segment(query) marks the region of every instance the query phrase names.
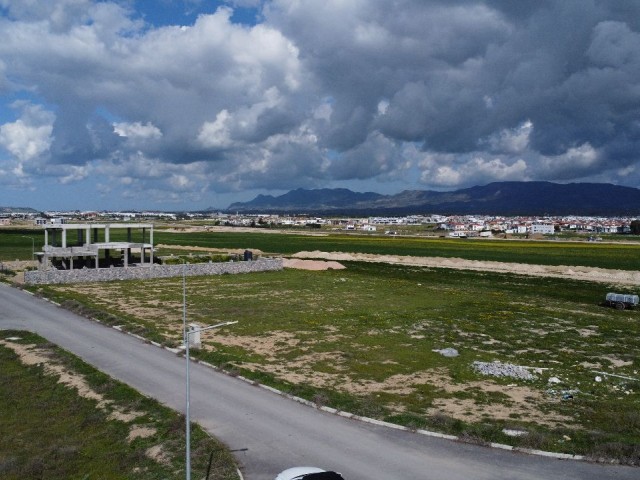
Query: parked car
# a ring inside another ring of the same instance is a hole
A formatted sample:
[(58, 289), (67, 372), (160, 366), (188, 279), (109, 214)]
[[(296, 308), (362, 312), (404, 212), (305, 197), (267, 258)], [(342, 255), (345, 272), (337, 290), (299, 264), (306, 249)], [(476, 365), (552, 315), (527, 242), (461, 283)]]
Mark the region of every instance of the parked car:
[(344, 478), (338, 473), (332, 471), (328, 471), (315, 467), (293, 467), (282, 472), (276, 476), (275, 480), (344, 480)]

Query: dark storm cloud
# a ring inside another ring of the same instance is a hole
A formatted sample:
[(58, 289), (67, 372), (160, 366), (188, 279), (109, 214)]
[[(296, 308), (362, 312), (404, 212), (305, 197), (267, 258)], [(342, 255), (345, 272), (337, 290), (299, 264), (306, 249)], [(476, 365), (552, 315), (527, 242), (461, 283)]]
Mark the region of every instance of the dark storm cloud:
[(394, 0), (314, 0), (228, 1), (228, 5), (261, 8), (260, 23), (253, 26), (233, 24), (231, 10), (221, 9), (212, 15), (200, 15), (193, 25), (156, 27), (143, 24), (121, 3), (80, 0), (56, 0), (40, 11), (34, 1), (0, 0), (0, 86), (6, 90), (29, 93), (37, 119), (26, 115), (0, 125), (0, 143), (12, 156), (4, 170), (23, 175), (55, 171), (42, 165), (62, 165), (66, 181), (87, 178), (92, 170), (125, 182), (136, 182), (177, 192), (331, 185), (332, 180), (406, 181), (408, 186), (457, 187), (497, 180), (598, 180), (629, 184), (640, 183), (640, 2), (593, 0)]
[[(637, 161), (638, 120), (640, 116), (638, 61), (640, 46), (637, 26), (640, 13), (639, 2), (577, 1), (545, 1), (432, 2), (396, 1), (391, 12), (387, 2), (322, 2), (279, 2), (267, 17), (299, 45), (302, 58), (335, 100), (332, 127), (325, 139), (328, 147), (348, 150), (362, 143), (374, 128), (394, 140), (421, 142), (425, 151), (466, 154), (480, 149), (487, 138), (530, 120), (534, 123), (529, 148), (543, 157), (555, 157), (586, 144), (601, 151), (600, 161), (575, 165), (574, 175), (578, 177)], [(377, 115), (378, 102), (388, 101), (385, 115)], [(532, 174), (540, 167), (532, 156), (527, 160)], [(553, 176), (547, 160), (543, 169), (546, 176)]]

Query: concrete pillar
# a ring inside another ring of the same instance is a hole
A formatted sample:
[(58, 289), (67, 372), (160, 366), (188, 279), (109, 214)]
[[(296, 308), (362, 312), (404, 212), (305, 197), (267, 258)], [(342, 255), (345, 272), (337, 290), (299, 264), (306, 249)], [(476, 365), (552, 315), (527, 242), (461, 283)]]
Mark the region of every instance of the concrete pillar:
[(126, 248), (123, 250), (124, 260), (124, 267), (127, 268), (128, 266), (129, 254), (129, 250), (130, 249)]
[(70, 258), (70, 270), (73, 270), (74, 268), (74, 259), (72, 255)]
[(96, 254), (95, 259), (95, 268), (98, 269), (99, 267), (99, 250)]
[(67, 246), (67, 230), (63, 228), (61, 232), (62, 234), (62, 248), (66, 248)]
[(150, 231), (150, 240), (149, 242), (151, 246), (150, 251), (150, 264), (154, 265), (153, 264), (154, 245), (153, 240), (153, 226), (152, 224)]
[(44, 242), (45, 246), (48, 246), (48, 229), (45, 228), (44, 231)]
[(85, 241), (86, 245), (90, 245), (91, 243), (91, 238), (90, 231), (91, 231), (90, 227), (87, 227), (85, 233)]
[(106, 225), (105, 228), (105, 242), (108, 243), (110, 242), (110, 229), (109, 225)]

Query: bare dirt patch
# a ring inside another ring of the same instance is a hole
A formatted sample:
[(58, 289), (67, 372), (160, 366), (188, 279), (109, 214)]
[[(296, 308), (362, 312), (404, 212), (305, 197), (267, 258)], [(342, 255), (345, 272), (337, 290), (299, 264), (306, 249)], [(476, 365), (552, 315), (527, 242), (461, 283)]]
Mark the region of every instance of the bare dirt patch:
[(169, 457), (162, 444), (151, 447), (145, 451), (145, 455), (155, 461), (161, 464), (168, 465), (171, 463)]
[[(291, 348), (299, 345), (300, 341), (294, 333), (283, 331), (271, 331), (268, 336), (216, 336), (215, 341), (221, 345), (240, 347), (262, 356), (269, 361), (274, 361), (278, 352), (287, 351)], [(204, 341), (204, 331), (202, 340)]]
[[(480, 421), (489, 414), (494, 418), (501, 420), (509, 420), (515, 417), (550, 426), (565, 425), (572, 419), (543, 411), (539, 407), (549, 404), (550, 400), (541, 392), (528, 386), (516, 385), (505, 386), (487, 381), (479, 381), (457, 384), (451, 378), (446, 369), (436, 369), (408, 374), (395, 374), (381, 381), (356, 379), (349, 375), (349, 371), (342, 366), (343, 361), (340, 352), (327, 352), (302, 355), (284, 365), (276, 361), (276, 351), (286, 351), (289, 345), (299, 346), (298, 341), (286, 332), (275, 332), (279, 340), (271, 339), (267, 337), (241, 337), (216, 339), (222, 343), (253, 349), (268, 359), (268, 363), (261, 364), (243, 363), (242, 368), (270, 373), (282, 380), (295, 384), (306, 384), (318, 388), (333, 388), (343, 392), (360, 396), (365, 396), (383, 392), (405, 396), (413, 394), (422, 386), (426, 384), (444, 392), (443, 398), (435, 400), (429, 413), (439, 412), (458, 419), (468, 421)], [(466, 399), (449, 398), (452, 393), (475, 391), (487, 393), (500, 393), (506, 396), (504, 402), (492, 402), (491, 406), (478, 402), (472, 398)], [(335, 371), (334, 373), (322, 372), (315, 367), (318, 362), (328, 362)]]
[(631, 285), (640, 285), (640, 272), (590, 267), (568, 266), (557, 266), (537, 265), (490, 261), (480, 261), (457, 258), (403, 256), (350, 253), (312, 251), (314, 252), (303, 251), (292, 255), (296, 258), (313, 259), (320, 259), (336, 261), (361, 261), (439, 268), (443, 268), (510, 273), (533, 276), (565, 278), (597, 282)]
[[(193, 246), (169, 245), (163, 244), (159, 244), (154, 248), (159, 249), (165, 248), (168, 249), (190, 251), (198, 251), (210, 253), (218, 253), (239, 254), (243, 254), (246, 249), (230, 249), (216, 248)], [(256, 249), (251, 249), (254, 255), (262, 255), (263, 251)]]
[(130, 443), (137, 438), (148, 438), (156, 434), (157, 430), (154, 428), (139, 425), (135, 425), (131, 427), (129, 434), (127, 438), (128, 442)]
[(295, 259), (289, 259), (285, 258), (283, 261), (283, 266), (286, 268), (300, 269), (305, 270), (316, 271), (320, 271), (332, 269), (339, 270), (346, 268), (346, 267), (338, 262), (334, 261), (309, 260)]
[(612, 355), (607, 355), (602, 357), (600, 357), (610, 362), (613, 366), (617, 368), (631, 365), (634, 363), (631, 361), (625, 361), (618, 358)]

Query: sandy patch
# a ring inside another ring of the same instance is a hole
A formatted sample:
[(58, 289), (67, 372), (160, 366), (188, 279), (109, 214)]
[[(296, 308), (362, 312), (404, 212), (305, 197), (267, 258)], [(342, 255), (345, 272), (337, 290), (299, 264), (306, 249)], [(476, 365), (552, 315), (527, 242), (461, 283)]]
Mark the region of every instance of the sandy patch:
[[(159, 250), (163, 248), (177, 250), (194, 251), (198, 251), (210, 253), (219, 253), (238, 254), (242, 255), (246, 249), (232, 249), (214, 248), (194, 246), (168, 245), (164, 244), (158, 244), (154, 247)], [(255, 255), (261, 255), (264, 253), (258, 249), (250, 248), (251, 252)]]
[(443, 378), (432, 372), (418, 372), (410, 374), (399, 374), (393, 375), (381, 382), (367, 381), (360, 381), (356, 383), (347, 383), (343, 386), (343, 390), (355, 394), (364, 395), (379, 392), (387, 392), (402, 395), (408, 395), (416, 391), (416, 385), (440, 383), (440, 389), (444, 385)]
[(539, 410), (533, 405), (544, 405), (549, 403), (548, 398), (541, 392), (527, 386), (511, 385), (501, 385), (486, 381), (475, 381), (462, 384), (454, 384), (441, 372), (430, 373), (431, 383), (449, 393), (472, 391), (480, 391), (490, 393), (501, 393), (509, 397), (502, 402), (493, 402), (489, 405), (476, 403), (473, 399), (441, 399), (434, 401), (433, 407), (429, 410), (429, 414), (443, 413), (454, 418), (469, 421), (479, 421), (488, 416), (494, 419), (501, 420), (513, 419), (514, 414), (525, 420), (551, 426), (561, 425), (571, 422), (571, 418)]
[(154, 428), (143, 426), (138, 425), (134, 425), (130, 430), (129, 434), (127, 438), (128, 442), (130, 443), (137, 438), (148, 438), (156, 434), (157, 430)]
[(43, 352), (38, 350), (36, 345), (26, 345), (0, 340), (0, 344), (13, 350), (19, 357), (22, 363), (26, 365), (42, 365), (46, 373), (50, 375), (55, 375), (59, 377), (58, 382), (76, 389), (79, 396), (89, 399), (94, 400), (98, 402), (98, 408), (104, 409), (110, 402), (104, 399), (103, 396), (92, 390), (81, 375), (70, 372), (61, 365), (53, 362), (50, 357)]
[(100, 394), (96, 392), (91, 388), (82, 375), (70, 371), (60, 364), (55, 362), (51, 357), (41, 350), (35, 345), (27, 345), (0, 340), (0, 344), (13, 350), (18, 356), (23, 364), (28, 365), (41, 365), (44, 369), (45, 373), (49, 375), (53, 375), (58, 377), (58, 382), (75, 389), (80, 397), (96, 401), (97, 403), (96, 408), (109, 412), (108, 419), (120, 421), (124, 423), (128, 423), (139, 417), (144, 415), (144, 413), (135, 411), (124, 411), (114, 406), (112, 401), (106, 399)]
[(308, 259), (321, 259), (341, 262), (348, 261), (362, 261), (428, 267), (486, 271), (534, 276), (563, 278), (608, 283), (632, 285), (640, 285), (640, 272), (598, 268), (573, 266), (558, 266), (536, 265), (502, 262), (469, 260), (458, 258), (424, 257), (347, 253), (336, 252), (332, 253), (317, 251), (310, 252), (305, 251), (296, 253), (293, 257)]
[[(506, 386), (493, 383), (489, 381), (478, 381), (461, 384), (454, 383), (444, 368), (407, 374), (395, 374), (382, 381), (362, 380), (355, 381), (342, 366), (342, 358), (340, 352), (326, 352), (322, 354), (303, 355), (285, 365), (273, 363), (269, 364), (242, 364), (243, 368), (271, 373), (281, 379), (294, 384), (307, 384), (319, 388), (331, 388), (351, 394), (363, 396), (384, 392), (405, 396), (410, 395), (422, 386), (426, 384), (441, 390), (448, 395), (465, 391), (490, 393), (497, 392), (507, 395), (504, 401), (493, 402), (489, 405), (470, 399), (442, 398), (434, 401), (433, 406), (427, 411), (431, 414), (439, 412), (455, 418), (470, 421), (480, 421), (488, 415), (495, 419), (504, 420), (512, 419), (516, 416), (525, 420), (551, 426), (563, 425), (571, 421), (570, 417), (565, 417), (540, 410), (537, 406), (549, 405), (549, 399), (541, 392), (527, 386), (512, 385)], [(319, 372), (313, 367), (320, 361), (332, 362), (331, 366), (336, 369), (336, 373)], [(396, 412), (403, 408), (394, 408)]]
[(268, 233), (279, 234), (299, 235), (310, 236), (327, 236), (330, 234), (325, 232), (311, 231), (299, 229), (294, 230), (288, 229), (271, 228), (249, 227), (221, 226), (213, 226), (186, 226), (174, 227), (160, 230), (163, 232), (172, 233), (199, 232), (224, 232), (245, 233), (270, 234)]
[[(214, 340), (218, 343), (227, 346), (234, 346), (243, 348), (251, 352), (262, 356), (269, 360), (275, 360), (277, 352), (286, 351), (293, 347), (297, 347), (300, 343), (300, 339), (296, 338), (296, 334), (284, 331), (271, 331), (268, 336), (217, 336)], [(204, 331), (202, 340), (205, 340)]]
[(149, 458), (159, 463), (166, 465), (170, 465), (170, 459), (168, 455), (164, 450), (163, 445), (156, 445), (151, 447), (145, 451), (145, 455)]
[(579, 335), (582, 337), (590, 337), (598, 334), (596, 326), (589, 326), (585, 328), (583, 328), (578, 330)]
[(286, 268), (300, 269), (304, 270), (319, 271), (331, 269), (337, 269), (335, 270), (346, 269), (343, 265), (338, 262), (334, 261), (308, 260), (296, 259), (292, 259), (285, 258), (283, 261), (283, 266)]
[(610, 362), (616, 368), (633, 365), (633, 361), (624, 361), (612, 355), (606, 355), (606, 356), (599, 357), (602, 358)]

